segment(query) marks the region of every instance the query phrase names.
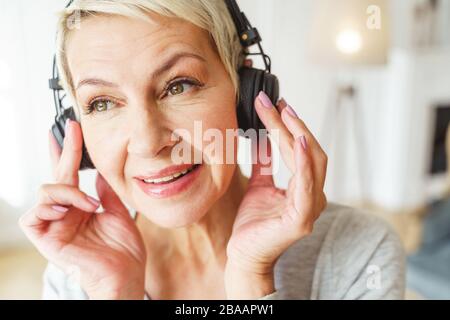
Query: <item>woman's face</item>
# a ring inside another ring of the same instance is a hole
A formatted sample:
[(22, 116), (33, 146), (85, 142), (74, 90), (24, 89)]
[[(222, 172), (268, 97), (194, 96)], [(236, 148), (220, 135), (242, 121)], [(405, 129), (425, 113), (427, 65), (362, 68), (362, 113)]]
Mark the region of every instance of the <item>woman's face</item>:
[[(225, 138), (225, 129), (237, 129), (235, 94), (231, 79), (214, 48), (207, 32), (183, 20), (151, 15), (155, 23), (117, 16), (98, 16), (84, 20), (79, 30), (72, 31), (67, 42), (67, 58), (76, 96), (85, 143), (92, 160), (97, 169), (110, 184), (122, 200), (154, 222), (165, 227), (184, 226), (199, 220), (207, 211), (227, 190), (236, 167), (235, 151), (233, 164), (223, 164), (220, 152), (204, 152), (211, 142), (203, 141), (202, 133), (209, 129), (218, 129)], [(180, 148), (190, 153), (187, 166), (173, 167), (178, 163), (172, 155), (181, 155)], [(184, 175), (176, 175), (191, 167), (200, 154), (203, 163)], [(194, 137), (195, 120), (202, 130)], [(171, 181), (157, 181), (165, 177)], [(185, 129), (172, 135), (178, 129)], [(177, 142), (175, 136), (182, 137)]]

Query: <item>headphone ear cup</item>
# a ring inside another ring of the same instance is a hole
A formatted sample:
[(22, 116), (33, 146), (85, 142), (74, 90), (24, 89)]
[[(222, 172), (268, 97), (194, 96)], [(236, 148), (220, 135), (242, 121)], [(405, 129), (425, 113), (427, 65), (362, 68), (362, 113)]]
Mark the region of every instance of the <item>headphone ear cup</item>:
[(95, 169), (95, 167), (89, 155), (83, 140), (82, 154), (82, 158), (80, 164), (80, 170), (91, 169)]
[(263, 78), (264, 76), (263, 83), (263, 87), (262, 91), (264, 91), (268, 96), (272, 102), (275, 107), (279, 99), (279, 83), (278, 78), (274, 75), (270, 73), (264, 73)]
[[(55, 123), (52, 126), (52, 132), (62, 150), (64, 145), (65, 129), (65, 124), (68, 119), (76, 121), (76, 116), (72, 107), (64, 110), (63, 114), (59, 116), (55, 119)], [(82, 153), (82, 158), (80, 164), (80, 170), (89, 169), (94, 169), (95, 167), (92, 162), (85, 146), (84, 142), (83, 140)]]
[(259, 118), (254, 107), (254, 102), (260, 91), (264, 91), (268, 96), (274, 105), (277, 103), (279, 96), (279, 83), (277, 77), (272, 74), (268, 73), (263, 70), (253, 68), (243, 67), (239, 70), (240, 84), (239, 102), (237, 108), (238, 123), (239, 127), (245, 131), (251, 128), (256, 130), (265, 129), (265, 127)]
[(245, 131), (252, 127), (253, 117), (253, 112), (250, 107), (251, 105), (250, 101), (252, 101), (254, 94), (254, 87), (255, 69), (250, 68), (246, 67), (242, 67), (239, 71), (240, 90), (239, 91), (239, 99), (237, 107), (237, 112), (238, 124), (239, 128)]

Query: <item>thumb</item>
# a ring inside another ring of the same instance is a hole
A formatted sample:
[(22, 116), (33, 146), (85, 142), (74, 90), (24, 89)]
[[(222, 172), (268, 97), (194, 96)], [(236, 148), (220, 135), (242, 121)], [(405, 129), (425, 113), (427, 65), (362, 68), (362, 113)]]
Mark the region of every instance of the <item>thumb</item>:
[(96, 188), (98, 196), (104, 210), (112, 213), (121, 214), (126, 213), (128, 216), (128, 210), (114, 191), (99, 172), (96, 179)]
[(252, 139), (252, 171), (250, 179), (249, 184), (253, 186), (273, 186), (274, 184), (272, 170), (272, 154), (271, 143), (267, 135), (265, 135), (256, 139)]

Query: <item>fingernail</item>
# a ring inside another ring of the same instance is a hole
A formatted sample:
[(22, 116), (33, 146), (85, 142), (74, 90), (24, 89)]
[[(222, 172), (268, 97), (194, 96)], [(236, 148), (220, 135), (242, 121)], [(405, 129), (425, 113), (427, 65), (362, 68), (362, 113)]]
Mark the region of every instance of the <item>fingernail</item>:
[(304, 135), (303, 135), (301, 136), (300, 137), (300, 141), (304, 150), (307, 150), (307, 146), (308, 147), (306, 139)]
[(55, 206), (52, 206), (52, 209), (58, 212), (63, 213), (67, 212), (68, 210), (68, 208), (61, 206), (57, 205), (53, 205)]
[(287, 106), (287, 103), (284, 98), (281, 98), (279, 99), (277, 104), (281, 106)]
[(98, 207), (100, 205), (100, 201), (90, 196), (87, 196), (88, 201), (92, 203), (93, 204)]
[(296, 118), (298, 118), (298, 116), (295, 111), (291, 106), (287, 104), (286, 107), (287, 112), (293, 117)]
[(261, 90), (258, 96), (262, 104), (265, 108), (269, 109), (273, 108), (273, 105), (271, 101), (267, 95), (267, 94), (262, 91)]

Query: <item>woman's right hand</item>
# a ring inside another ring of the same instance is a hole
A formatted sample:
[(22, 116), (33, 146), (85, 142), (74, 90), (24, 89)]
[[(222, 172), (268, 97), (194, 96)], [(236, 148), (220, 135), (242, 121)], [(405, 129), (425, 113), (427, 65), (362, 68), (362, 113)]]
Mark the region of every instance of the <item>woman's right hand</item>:
[[(145, 263), (146, 259), (145, 248), (140, 234), (126, 207), (101, 175), (97, 174), (96, 187), (100, 202), (80, 191), (78, 171), (82, 155), (82, 135), (80, 125), (73, 120), (66, 125), (66, 135), (63, 152), (50, 132), (50, 150), (56, 183), (41, 185), (37, 204), (19, 219), (19, 224), (24, 232), (44, 257), (67, 273), (76, 271), (79, 283), (90, 299), (143, 299), (145, 291)], [(100, 213), (95, 213), (101, 203), (104, 211)]]

